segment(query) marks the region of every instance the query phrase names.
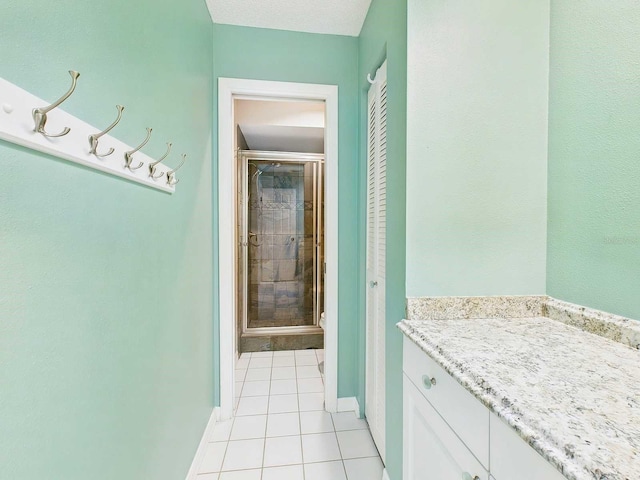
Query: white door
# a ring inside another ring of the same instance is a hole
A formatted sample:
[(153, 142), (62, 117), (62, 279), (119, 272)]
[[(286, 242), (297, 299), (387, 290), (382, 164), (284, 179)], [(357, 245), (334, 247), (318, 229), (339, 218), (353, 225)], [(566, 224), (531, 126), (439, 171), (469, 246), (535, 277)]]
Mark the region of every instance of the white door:
[(385, 305), (385, 260), (386, 238), (386, 149), (387, 81), (386, 61), (378, 71), (375, 78), (375, 83), (371, 85), (368, 96), (368, 138), (367, 199), (367, 231), (366, 346), (366, 390), (365, 413), (375, 442), (384, 462), (385, 460), (385, 326), (386, 322)]
[(403, 379), (403, 480), (488, 480), (488, 473), (409, 379), (404, 374)]

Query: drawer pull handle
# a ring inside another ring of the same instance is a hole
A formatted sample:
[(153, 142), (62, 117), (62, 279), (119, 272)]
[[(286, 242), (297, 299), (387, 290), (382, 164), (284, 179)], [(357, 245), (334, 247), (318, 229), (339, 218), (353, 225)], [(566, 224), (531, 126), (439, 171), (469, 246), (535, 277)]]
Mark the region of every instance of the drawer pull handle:
[(465, 472), (462, 475), (462, 480), (481, 480), (479, 476), (474, 476), (472, 477), (469, 473)]
[(422, 379), (423, 385), (426, 389), (430, 389), (432, 386), (436, 386), (436, 380), (434, 377), (430, 377), (426, 375), (423, 375)]

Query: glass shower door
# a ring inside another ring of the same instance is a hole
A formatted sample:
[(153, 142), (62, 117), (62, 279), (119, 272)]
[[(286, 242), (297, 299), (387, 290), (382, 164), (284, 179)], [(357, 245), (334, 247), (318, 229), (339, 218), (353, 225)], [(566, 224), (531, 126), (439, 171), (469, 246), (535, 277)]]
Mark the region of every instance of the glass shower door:
[(285, 329), (300, 332), (317, 330), (322, 293), (321, 271), (320, 264), (322, 260), (322, 217), (321, 212), (322, 160), (320, 155), (312, 159), (244, 152), (243, 156), (245, 193), (244, 232), (246, 246), (244, 250), (246, 304), (244, 306), (243, 333), (262, 334), (272, 334), (276, 328), (279, 334)]

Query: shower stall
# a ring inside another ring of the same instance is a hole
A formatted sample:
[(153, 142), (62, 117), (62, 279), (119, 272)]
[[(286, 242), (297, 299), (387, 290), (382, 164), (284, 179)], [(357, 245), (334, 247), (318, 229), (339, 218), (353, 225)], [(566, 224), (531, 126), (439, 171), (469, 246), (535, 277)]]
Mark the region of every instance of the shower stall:
[[(303, 336), (317, 336), (323, 332), (319, 325), (323, 306), (324, 239), (323, 226), (323, 178), (324, 156), (320, 154), (306, 154), (248, 151), (240, 150), (238, 157), (238, 210), (237, 214), (238, 260), (238, 330), (239, 344), (243, 350), (291, 348), (318, 348), (318, 344), (305, 346)], [(270, 337), (271, 345), (265, 346), (265, 337)]]

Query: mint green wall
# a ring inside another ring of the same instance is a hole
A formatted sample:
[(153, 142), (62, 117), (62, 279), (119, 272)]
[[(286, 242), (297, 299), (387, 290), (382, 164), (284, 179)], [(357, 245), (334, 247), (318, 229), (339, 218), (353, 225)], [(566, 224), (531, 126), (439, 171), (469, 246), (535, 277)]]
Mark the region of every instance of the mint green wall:
[(522, 294), (544, 294), (546, 278), (546, 207), (549, 1), (469, 0), (408, 0), (408, 66), (407, 181), (407, 296)]
[[(367, 73), (375, 76), (375, 71), (387, 58), (388, 112), (387, 155), (387, 236), (386, 259), (386, 407), (386, 467), (391, 480), (399, 480), (402, 476), (402, 408), (402, 352), (402, 335), (395, 325), (405, 316), (405, 242), (406, 137), (407, 104), (406, 99), (407, 71), (407, 19), (406, 0), (373, 0), (359, 38), (359, 70), (358, 81), (360, 105), (359, 110), (360, 132), (360, 205), (366, 205), (367, 99), (368, 83), (366, 79)], [(365, 258), (366, 211), (360, 208), (360, 246), (361, 277), (365, 279)], [(364, 353), (365, 335), (365, 319), (363, 314), (360, 319), (360, 361), (359, 374), (363, 379), (365, 375)], [(364, 382), (358, 396), (362, 409), (364, 406)], [(361, 293), (363, 297), (365, 282), (361, 282)]]
[(551, 66), (550, 89), (548, 287), (548, 293), (557, 298), (603, 310), (640, 319), (640, 130), (640, 3), (636, 0), (609, 2), (598, 0), (552, 0), (551, 24)]
[(146, 152), (153, 156), (164, 154), (166, 140), (173, 140), (175, 152), (187, 152), (189, 161), (180, 172), (177, 193), (172, 196), (0, 141), (0, 333), (0, 478), (15, 480), (57, 479), (72, 480), (174, 480), (184, 478), (213, 405), (212, 350), (211, 165), (210, 161), (212, 29), (204, 1), (109, 0), (88, 4), (67, 0), (52, 2), (28, 0), (1, 3), (0, 76), (47, 100), (54, 100), (69, 87), (69, 68), (80, 70), (79, 88), (63, 108), (94, 125), (104, 127), (113, 120), (116, 102), (127, 106), (122, 122), (112, 133), (132, 145), (142, 141), (147, 125), (155, 129)]
[[(358, 96), (357, 92), (358, 56), (358, 39), (353, 37), (322, 35), (224, 25), (214, 25), (214, 73), (217, 93), (217, 78), (224, 77), (338, 85), (339, 89), (339, 227), (340, 231), (339, 248), (339, 356), (338, 393), (341, 398), (355, 396), (359, 390), (362, 379), (358, 371), (361, 352), (355, 347), (360, 340), (359, 319), (362, 312), (362, 298), (358, 286), (361, 282), (359, 264), (359, 233), (358, 184), (359, 178), (358, 155)], [(214, 164), (218, 165), (217, 151), (214, 151)], [(214, 196), (217, 197), (217, 183), (214, 183)], [(214, 132), (217, 132), (217, 119), (214, 119)], [(213, 111), (217, 118), (217, 107)], [(219, 374), (219, 365), (215, 368)]]

